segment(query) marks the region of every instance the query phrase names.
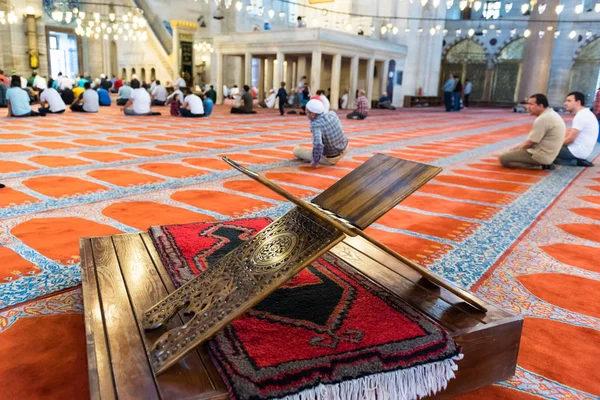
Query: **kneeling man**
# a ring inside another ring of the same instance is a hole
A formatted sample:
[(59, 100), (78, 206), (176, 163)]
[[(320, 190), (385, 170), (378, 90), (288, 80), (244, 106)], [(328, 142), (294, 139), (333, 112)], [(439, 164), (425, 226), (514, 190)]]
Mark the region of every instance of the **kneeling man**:
[(591, 154), (598, 138), (599, 128), (598, 122), (596, 117), (591, 110), (585, 107), (585, 95), (579, 92), (573, 92), (568, 94), (564, 104), (567, 111), (572, 112), (575, 116), (573, 120), (572, 126), (567, 132), (565, 139), (558, 155), (554, 162), (556, 164), (574, 166), (594, 166), (587, 159)]
[(508, 168), (531, 169), (553, 169), (552, 163), (558, 154), (564, 140), (566, 128), (564, 122), (560, 116), (550, 107), (546, 96), (542, 94), (534, 94), (528, 100), (528, 109), (530, 114), (538, 117), (535, 121), (527, 139), (522, 143), (504, 154), (500, 155), (499, 160), (501, 165)]
[(310, 168), (317, 168), (319, 164), (328, 165), (333, 165), (343, 158), (348, 149), (348, 140), (344, 134), (341, 122), (334, 111), (324, 112), (324, 105), (319, 99), (311, 99), (306, 106), (306, 113), (311, 125), (311, 131), (313, 139), (313, 150), (298, 145), (293, 152), (294, 156), (306, 162), (310, 162)]

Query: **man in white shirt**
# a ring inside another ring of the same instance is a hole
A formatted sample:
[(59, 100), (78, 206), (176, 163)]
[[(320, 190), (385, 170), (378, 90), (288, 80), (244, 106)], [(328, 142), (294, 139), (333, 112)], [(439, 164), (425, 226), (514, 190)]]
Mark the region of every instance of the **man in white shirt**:
[(72, 104), (70, 108), (72, 112), (82, 112), (97, 113), (99, 110), (99, 98), (98, 94), (95, 90), (91, 89), (91, 83), (87, 81), (84, 85), (85, 90), (81, 97), (81, 100), (77, 100)]
[(341, 100), (340, 108), (342, 109), (346, 109), (348, 105), (349, 100), (349, 96), (348, 91), (346, 88), (342, 97)]
[(472, 89), (472, 82), (468, 79), (466, 79), (463, 94), (464, 98), (463, 102), (464, 106), (464, 108), (468, 108), (469, 104), (469, 99)]
[(183, 104), (180, 110), (182, 117), (193, 118), (198, 118), (204, 116), (204, 109), (202, 99), (196, 95), (192, 93), (192, 91), (188, 89), (186, 92), (186, 96)]
[(39, 90), (43, 90), (47, 88), (47, 82), (45, 78), (41, 76), (36, 74), (32, 85), (33, 88)]
[(151, 99), (150, 95), (147, 90), (141, 87), (140, 81), (135, 79), (131, 81), (131, 94), (130, 98), (125, 105), (123, 109), (124, 114), (129, 116), (138, 115), (136, 116), (151, 115), (160, 115), (160, 113), (151, 113)]
[(59, 80), (58, 87), (59, 91), (66, 90), (64, 89), (68, 89), (72, 90), (73, 88), (73, 84), (71, 80), (71, 79), (66, 76), (62, 75), (60, 75), (58, 79)]
[(328, 98), (326, 97), (325, 92), (324, 90), (318, 90), (316, 93), (319, 97), (324, 106), (324, 112), (326, 113), (330, 111), (330, 102)]
[(573, 166), (594, 166), (587, 159), (593, 151), (598, 138), (599, 130), (598, 120), (589, 108), (585, 108), (585, 95), (579, 92), (572, 92), (567, 95), (564, 105), (566, 110), (571, 112), (576, 116), (573, 120), (572, 127), (568, 129), (563, 144), (558, 155), (554, 161), (554, 164)]
[(40, 94), (40, 100), (41, 106), (38, 112), (43, 113), (62, 113), (66, 110), (66, 105), (60, 95), (55, 89), (51, 88), (45, 88)]
[(174, 83), (174, 85), (179, 87), (180, 88), (186, 88), (187, 86), (187, 84), (185, 80), (180, 76), (178, 76)]
[(167, 98), (167, 91), (165, 87), (160, 84), (162, 83), (158, 80), (157, 79), (154, 83), (155, 87), (152, 91), (152, 105), (155, 106), (164, 106)]

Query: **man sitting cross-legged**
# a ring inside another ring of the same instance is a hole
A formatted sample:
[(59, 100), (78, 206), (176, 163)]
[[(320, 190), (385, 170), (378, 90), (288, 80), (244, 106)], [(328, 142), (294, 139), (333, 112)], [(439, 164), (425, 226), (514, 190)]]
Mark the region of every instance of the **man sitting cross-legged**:
[(243, 86), (244, 92), (241, 98), (243, 104), (239, 107), (234, 107), (231, 109), (231, 113), (250, 114), (254, 114), (257, 112), (253, 110), (253, 100), (252, 95), (250, 91), (250, 87), (247, 85)]
[(188, 88), (186, 91), (186, 96), (183, 104), (180, 109), (181, 116), (189, 118), (198, 118), (203, 117), (204, 113), (203, 101)]
[(66, 110), (66, 105), (60, 95), (55, 89), (51, 88), (45, 88), (39, 95), (41, 106), (38, 111), (41, 113), (62, 113)]
[(528, 109), (530, 114), (538, 117), (534, 122), (527, 139), (521, 144), (507, 152), (499, 156), (499, 161), (501, 165), (508, 168), (531, 169), (554, 169), (552, 163), (558, 154), (564, 140), (566, 128), (563, 120), (549, 105), (547, 97), (542, 94), (534, 94), (528, 100)]
[(14, 74), (11, 78), (11, 88), (6, 91), (6, 96), (8, 111), (8, 117), (20, 117), (41, 116), (45, 116), (46, 114), (42, 112), (37, 112), (30, 109), (30, 98), (27, 92), (21, 88), (21, 77)]
[(306, 104), (306, 113), (311, 125), (311, 131), (313, 139), (313, 146), (312, 150), (298, 145), (293, 152), (294, 156), (306, 162), (310, 162), (311, 168), (317, 168), (319, 164), (328, 165), (333, 165), (343, 158), (348, 150), (348, 140), (344, 134), (341, 122), (334, 111), (324, 112), (324, 105), (320, 100), (312, 99)]
[(125, 105), (123, 109), (124, 114), (130, 116), (137, 116), (158, 115), (162, 114), (155, 112), (156, 113), (151, 112), (151, 99), (150, 95), (146, 89), (142, 88), (139, 80), (133, 79), (131, 82), (131, 89), (132, 87), (130, 98)]
[(578, 92), (572, 92), (567, 95), (564, 105), (566, 110), (572, 112), (575, 116), (573, 120), (572, 127), (567, 130), (566, 136), (557, 158), (554, 160), (554, 164), (574, 166), (594, 166), (587, 158), (591, 155), (598, 138), (599, 131), (599, 127), (597, 119), (590, 109), (585, 107), (585, 94)]
[(82, 112), (97, 113), (99, 109), (99, 98), (98, 94), (95, 90), (91, 89), (91, 82), (85, 82), (84, 87), (85, 90), (79, 97), (71, 106), (70, 108), (72, 112)]
[(367, 118), (368, 112), (368, 100), (366, 96), (366, 92), (363, 90), (359, 90), (357, 99), (355, 100), (354, 111), (347, 115), (347, 119), (363, 120)]

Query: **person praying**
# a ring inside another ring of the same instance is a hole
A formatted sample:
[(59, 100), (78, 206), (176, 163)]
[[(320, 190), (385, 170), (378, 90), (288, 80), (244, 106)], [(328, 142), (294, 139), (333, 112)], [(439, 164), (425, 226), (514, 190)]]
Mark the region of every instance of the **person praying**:
[(54, 114), (65, 113), (66, 105), (61, 96), (55, 89), (51, 88), (46, 88), (41, 92), (39, 97), (41, 105), (37, 112), (44, 113), (56, 113)]
[(98, 94), (95, 90), (91, 89), (91, 82), (86, 81), (84, 85), (85, 90), (76, 101), (72, 104), (70, 108), (72, 112), (80, 112), (97, 113), (99, 110), (99, 98)]
[(252, 96), (250, 92), (250, 87), (247, 85), (243, 86), (244, 92), (241, 99), (243, 103), (240, 107), (234, 107), (231, 109), (231, 113), (248, 114), (254, 114), (257, 112), (253, 110), (253, 100)]
[(366, 96), (366, 92), (363, 90), (359, 90), (357, 99), (356, 99), (354, 107), (354, 111), (347, 115), (347, 119), (363, 120), (367, 118), (368, 112), (368, 100)]
[(167, 91), (165, 87), (160, 84), (162, 83), (158, 80), (154, 81), (155, 86), (152, 92), (152, 105), (155, 106), (164, 106), (166, 102), (167, 96)]
[(30, 98), (27, 92), (21, 88), (21, 78), (17, 75), (13, 75), (11, 78), (11, 88), (6, 91), (6, 96), (8, 111), (8, 117), (26, 117), (45, 116), (45, 113), (33, 111), (30, 107)]
[(183, 105), (181, 106), (180, 111), (182, 117), (191, 118), (198, 118), (202, 117), (204, 113), (204, 109), (202, 100), (189, 89), (186, 89), (186, 95)]
[(326, 165), (334, 165), (344, 157), (348, 150), (348, 140), (343, 131), (342, 123), (334, 111), (325, 112), (323, 102), (317, 99), (311, 99), (306, 106), (306, 112), (307, 116), (310, 121), (310, 126), (313, 142), (313, 148), (309, 149), (298, 145), (293, 151), (294, 156), (303, 161), (310, 163), (310, 168), (318, 168), (319, 164)]
[(130, 98), (125, 105), (123, 109), (124, 114), (128, 116), (139, 116), (156, 115), (160, 115), (160, 113), (153, 113), (151, 110), (151, 99), (150, 95), (146, 89), (141, 88), (141, 84), (139, 80), (135, 79), (131, 81), (131, 87), (132, 89)]

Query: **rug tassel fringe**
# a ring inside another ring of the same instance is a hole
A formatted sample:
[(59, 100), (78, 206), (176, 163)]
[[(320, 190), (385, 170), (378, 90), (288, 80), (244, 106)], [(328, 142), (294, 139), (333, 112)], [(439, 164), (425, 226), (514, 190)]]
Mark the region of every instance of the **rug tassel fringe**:
[(353, 380), (331, 385), (321, 385), (284, 398), (284, 400), (391, 400), (396, 399), (407, 400), (418, 399), (435, 394), (445, 389), (449, 381), (455, 377), (455, 372), (458, 368), (456, 361), (461, 360), (464, 356), (460, 354), (450, 359), (418, 366), (407, 369), (377, 374)]

